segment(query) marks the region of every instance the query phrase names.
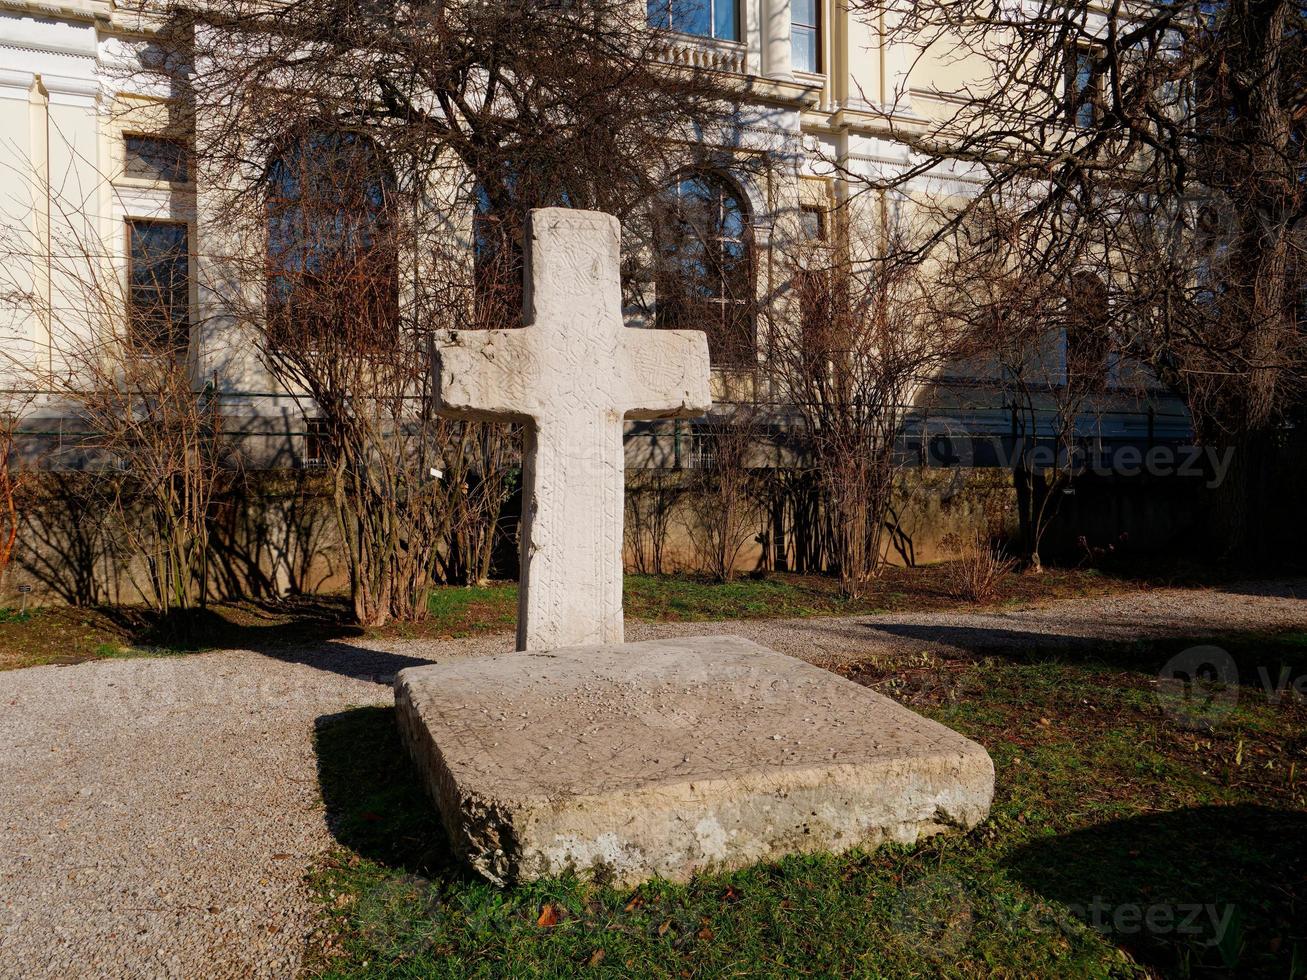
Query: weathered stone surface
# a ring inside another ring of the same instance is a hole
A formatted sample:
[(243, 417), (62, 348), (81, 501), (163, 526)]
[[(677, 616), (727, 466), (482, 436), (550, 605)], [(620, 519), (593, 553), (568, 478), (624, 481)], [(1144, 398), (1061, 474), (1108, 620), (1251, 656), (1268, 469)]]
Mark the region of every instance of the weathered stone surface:
[(737, 637), (712, 637), (521, 653), (404, 670), (395, 683), (401, 730), (443, 815), (456, 850), (482, 875), (498, 883), (532, 879), (573, 868), (629, 884), (654, 876), (683, 881), (698, 869), (736, 867), (798, 851), (839, 850), (886, 841), (906, 842), (949, 828), (970, 828), (986, 817), (993, 794), (994, 768), (983, 747), (855, 683)]
[(623, 324), (619, 272), (620, 226), (616, 218), (601, 213), (542, 208), (531, 212), (527, 278), (527, 324), (524, 329), (452, 332), (438, 343), (441, 412), (456, 417), (520, 421), (526, 424), (518, 631), (518, 650), (622, 642), (622, 554), (624, 507), (623, 420), (700, 416), (710, 408), (708, 347), (702, 331), (630, 330)]

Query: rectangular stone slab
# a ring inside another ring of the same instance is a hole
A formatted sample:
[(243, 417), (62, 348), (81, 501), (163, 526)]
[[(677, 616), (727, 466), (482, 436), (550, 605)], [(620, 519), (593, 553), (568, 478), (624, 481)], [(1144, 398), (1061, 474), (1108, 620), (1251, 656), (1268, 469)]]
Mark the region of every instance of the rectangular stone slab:
[(950, 828), (969, 829), (987, 817), (995, 785), (992, 761), (981, 746), (856, 683), (748, 641), (724, 636), (524, 652), (403, 670), (395, 682), (400, 730), (441, 812), (455, 849), (477, 872), (500, 885), (574, 870), (627, 886), (654, 876), (682, 882), (701, 869), (738, 867), (796, 852), (835, 851), (887, 841), (907, 842)]

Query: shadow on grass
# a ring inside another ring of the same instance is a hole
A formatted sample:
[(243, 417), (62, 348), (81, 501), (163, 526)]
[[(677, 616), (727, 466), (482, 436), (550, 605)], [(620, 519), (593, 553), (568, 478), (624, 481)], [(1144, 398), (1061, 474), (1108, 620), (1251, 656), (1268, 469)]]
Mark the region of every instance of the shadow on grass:
[(315, 742), (318, 759), (318, 774), (330, 832), (341, 845), (378, 864), (424, 878), (456, 878), (464, 876), (453, 856), (445, 830), (402, 743), (392, 708), (368, 707), (318, 717), (316, 724)]
[[(1046, 662), (1080, 663), (1155, 677), (1179, 678), (1198, 670), (1200, 680), (1210, 674), (1237, 679), (1241, 686), (1277, 700), (1293, 695), (1292, 684), (1307, 676), (1307, 629), (1270, 632), (1209, 630), (1204, 623), (1191, 624), (1191, 634), (1149, 637), (1147, 627), (1137, 630), (1142, 638), (1134, 641), (1106, 640), (1077, 634), (1068, 629), (1060, 633), (1042, 633), (1033, 629), (877, 622), (865, 624), (868, 630), (915, 640), (950, 657), (997, 657), (1019, 665)], [(1199, 647), (1217, 647), (1219, 663), (1199, 653), (1180, 656)], [(1233, 673), (1215, 670), (1227, 664)]]
[(1201, 807), (1117, 821), (1030, 843), (1014, 851), (1004, 862), (1012, 874), (1030, 888), (1067, 907), (1068, 914), (1130, 952), (1135, 959), (1167, 976), (1259, 976), (1287, 978), (1307, 976), (1307, 814), (1248, 805), (1228, 807)]

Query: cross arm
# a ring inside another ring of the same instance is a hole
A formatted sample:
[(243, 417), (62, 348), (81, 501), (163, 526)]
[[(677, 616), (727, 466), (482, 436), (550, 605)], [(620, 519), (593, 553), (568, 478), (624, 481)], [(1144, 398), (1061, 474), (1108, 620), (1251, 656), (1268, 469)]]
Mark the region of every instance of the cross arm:
[(540, 370), (539, 358), (528, 329), (505, 330), (446, 331), (437, 339), (435, 353), (439, 384), (437, 399), (438, 410), (447, 417), (476, 419), (486, 421), (518, 421), (531, 417), (534, 413)]
[(695, 330), (629, 329), (622, 331), (628, 341), (626, 348), (628, 359), (624, 414), (627, 419), (645, 420), (668, 418), (691, 418), (705, 415), (711, 407), (709, 354), (706, 333)]

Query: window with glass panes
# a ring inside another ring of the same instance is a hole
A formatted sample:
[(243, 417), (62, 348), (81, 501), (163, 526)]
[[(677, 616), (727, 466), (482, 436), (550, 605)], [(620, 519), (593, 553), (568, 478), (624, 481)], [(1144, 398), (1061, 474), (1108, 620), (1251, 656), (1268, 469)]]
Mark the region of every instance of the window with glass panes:
[(133, 344), (162, 353), (182, 351), (188, 346), (190, 325), (189, 274), (189, 240), (187, 224), (180, 222), (138, 219), (128, 219), (126, 223), (128, 240), (128, 257), (129, 338)]
[(810, 73), (821, 72), (820, 16), (820, 0), (792, 0), (792, 56), (794, 70)]
[(1065, 102), (1068, 123), (1080, 128), (1088, 128), (1095, 122), (1097, 109), (1095, 104), (1099, 82), (1093, 68), (1097, 53), (1090, 47), (1072, 46), (1067, 50), (1066, 61)]
[(647, 0), (648, 24), (653, 27), (723, 40), (737, 41), (741, 39), (740, 20), (740, 0)]
[(287, 143), (268, 168), (266, 198), (269, 331), (277, 344), (313, 346), (333, 333), (358, 344), (385, 347), (393, 343), (398, 319), (398, 278), (397, 247), (392, 220), (393, 177), (378, 148), (366, 136), (327, 128), (305, 131)]
[(1073, 274), (1067, 295), (1065, 332), (1066, 374), (1067, 383), (1097, 388), (1105, 387), (1108, 375), (1110, 344), (1109, 290), (1102, 278), (1091, 272), (1081, 271)]
[(741, 195), (724, 179), (715, 174), (699, 172), (680, 178), (660, 199), (656, 207), (657, 277), (656, 325), (662, 328), (701, 329), (707, 332), (711, 360), (715, 365), (746, 366), (756, 363), (755, 307), (753, 258), (747, 208)]
[(801, 209), (801, 223), (804, 237), (811, 241), (825, 241), (827, 237), (826, 220), (826, 210), (818, 205), (803, 205)]
[(189, 181), (189, 151), (186, 143), (179, 139), (139, 135), (126, 135), (124, 139), (125, 175), (132, 178), (159, 181), (184, 183)]

